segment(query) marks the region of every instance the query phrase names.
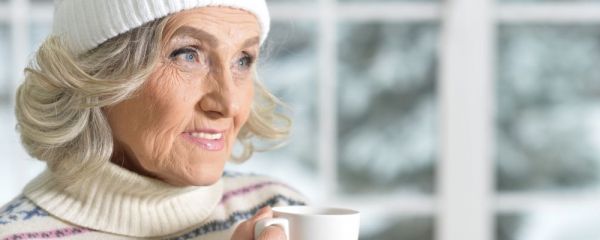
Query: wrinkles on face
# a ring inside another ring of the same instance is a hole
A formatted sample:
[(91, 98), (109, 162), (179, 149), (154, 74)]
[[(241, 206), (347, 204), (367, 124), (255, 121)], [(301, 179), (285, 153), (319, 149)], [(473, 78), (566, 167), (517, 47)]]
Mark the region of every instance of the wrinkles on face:
[[(202, 23), (203, 27), (202, 29), (213, 30), (210, 28), (221, 28), (225, 30), (222, 32), (223, 38), (219, 38), (217, 42), (218, 42), (220, 46), (233, 47), (237, 44), (236, 40), (249, 36), (249, 33), (258, 36), (261, 34), (257, 24), (257, 19), (249, 13), (240, 10), (227, 12), (223, 11), (211, 11), (215, 8), (202, 8), (190, 11), (186, 11), (178, 14), (167, 23), (166, 27), (168, 30), (164, 32), (163, 39), (174, 39), (173, 37), (180, 28), (191, 23)], [(239, 29), (250, 30), (248, 31), (239, 31)]]
[[(156, 171), (165, 167), (178, 165), (169, 156), (174, 138), (184, 127), (183, 123), (190, 116), (185, 116), (187, 112), (181, 111), (173, 111), (169, 112), (170, 118), (164, 116), (165, 110), (170, 109), (178, 110), (174, 104), (180, 101), (172, 101), (172, 98), (181, 98), (181, 100), (186, 101), (184, 96), (188, 96), (177, 90), (183, 88), (182, 83), (183, 77), (181, 72), (168, 65), (160, 64), (146, 83), (141, 94), (145, 99), (141, 100), (146, 104), (144, 112), (146, 116), (142, 118), (149, 122), (142, 125), (146, 129), (140, 129), (141, 134), (142, 144), (147, 150), (141, 152), (149, 155), (142, 156), (138, 156), (138, 159), (158, 159), (157, 164), (150, 164), (151, 162), (142, 161), (142, 165), (150, 171)], [(153, 128), (147, 126), (163, 126), (159, 128)], [(178, 118), (181, 122), (172, 121)]]
[[(171, 17), (166, 25), (161, 48), (161, 60), (138, 94), (112, 108), (108, 113), (109, 121), (115, 132), (116, 144), (116, 149), (125, 149), (126, 160), (134, 164), (128, 164), (130, 170), (160, 179), (174, 185), (207, 185), (213, 183), (221, 176), (225, 161), (229, 159), (237, 135), (249, 117), (254, 93), (254, 63), (258, 55), (260, 29), (255, 17), (251, 14), (241, 10), (214, 7), (197, 9), (181, 12)], [(225, 143), (221, 151), (210, 151), (202, 148), (185, 137), (188, 131), (200, 131), (204, 129), (215, 129), (224, 132)]]

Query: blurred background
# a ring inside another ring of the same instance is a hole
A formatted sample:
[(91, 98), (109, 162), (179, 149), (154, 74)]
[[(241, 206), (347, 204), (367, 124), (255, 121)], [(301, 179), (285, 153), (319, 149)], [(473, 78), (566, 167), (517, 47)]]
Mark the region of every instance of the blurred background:
[[(295, 126), (290, 144), (276, 151), (258, 154), (245, 164), (227, 166), (231, 170), (265, 173), (290, 183), (319, 205), (333, 205), (354, 208), (362, 212), (361, 239), (386, 240), (598, 240), (600, 234), (600, 158), (600, 0), (269, 0), (273, 23), (260, 68), (261, 81), (292, 107)], [(0, 0), (0, 193), (0, 204), (19, 194), (24, 185), (44, 168), (43, 164), (27, 156), (19, 143), (13, 111), (15, 89), (22, 79), (22, 69), (51, 29), (52, 0)]]

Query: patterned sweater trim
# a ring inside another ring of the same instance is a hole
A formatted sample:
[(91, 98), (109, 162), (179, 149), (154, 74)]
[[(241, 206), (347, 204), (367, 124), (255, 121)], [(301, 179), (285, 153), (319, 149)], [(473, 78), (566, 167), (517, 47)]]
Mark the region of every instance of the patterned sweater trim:
[(36, 232), (30, 232), (14, 234), (11, 236), (5, 238), (2, 240), (18, 240), (39, 239), (55, 239), (72, 237), (72, 236), (88, 232), (92, 232), (92, 230), (86, 228), (80, 227), (70, 227), (68, 228), (64, 228), (46, 231)]
[[(167, 239), (172, 240), (185, 240), (192, 239), (215, 232), (226, 230), (232, 227), (237, 223), (248, 219), (255, 215), (258, 210), (266, 206), (274, 206), (282, 204), (285, 205), (305, 205), (305, 203), (282, 195), (276, 195), (271, 198), (247, 211), (240, 212), (236, 211), (231, 214), (224, 220), (215, 220), (201, 226), (182, 235)], [(5, 240), (9, 240), (44, 239), (53, 239), (70, 237), (74, 235), (87, 233), (90, 232), (94, 232), (93, 230), (81, 227), (70, 227), (38, 232), (27, 232), (15, 234), (2, 239)], [(49, 216), (46, 212), (45, 216)]]
[[(210, 234), (229, 230), (237, 224), (250, 218), (260, 209), (266, 206), (291, 205), (305, 205), (305, 201), (289, 196), (302, 196), (294, 189), (283, 183), (262, 178), (262, 180), (246, 186), (240, 187), (230, 190), (224, 192), (217, 208), (227, 209), (230, 201), (237, 198), (258, 193), (263, 190), (272, 189), (287, 189), (287, 192), (291, 191), (295, 194), (289, 195), (280, 193), (281, 190), (276, 191), (256, 204), (250, 206), (242, 211), (238, 211), (228, 212), (225, 216), (217, 217), (193, 229), (164, 239), (175, 240), (182, 240), (195, 239)], [(25, 222), (35, 219), (56, 218), (36, 205), (25, 196), (20, 196), (0, 210), (0, 228), (5, 227), (9, 227), (13, 224), (28, 224)], [(8, 236), (0, 236), (2, 240), (31, 239), (50, 239), (67, 238), (88, 233), (101, 233), (97, 231), (85, 227), (64, 225), (42, 231), (26, 231), (12, 234)], [(237, 178), (242, 176), (233, 174), (227, 177), (233, 178)]]
[(21, 195), (6, 206), (4, 210), (0, 211), (0, 225), (5, 225), (21, 221), (26, 221), (32, 219), (36, 217), (45, 217), (49, 216), (48, 212), (35, 205), (28, 199), (25, 196)]

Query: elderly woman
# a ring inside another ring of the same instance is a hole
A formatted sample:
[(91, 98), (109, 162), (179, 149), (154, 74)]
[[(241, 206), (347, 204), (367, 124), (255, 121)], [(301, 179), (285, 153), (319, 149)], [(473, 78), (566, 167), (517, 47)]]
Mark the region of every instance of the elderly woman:
[[(6, 239), (72, 238), (77, 239), (254, 239), (254, 223), (261, 219), (273, 217), (269, 205), (303, 205), (304, 197), (283, 184), (261, 176), (224, 173), (224, 165), (229, 158), (245, 160), (252, 154), (255, 139), (276, 143), (287, 136), (289, 125), (287, 119), (274, 111), (280, 102), (260, 85), (256, 78), (256, 64), (260, 47), (269, 30), (268, 10), (264, 0), (57, 0), (55, 5), (54, 31), (37, 52), (18, 91), (16, 106), (18, 125), (24, 147), (34, 157), (47, 163), (48, 168), (25, 187), (23, 194), (0, 209), (0, 238)], [(259, 239), (285, 239), (281, 229), (273, 225), (261, 233)], [(236, 140), (240, 143), (240, 154), (231, 154)]]

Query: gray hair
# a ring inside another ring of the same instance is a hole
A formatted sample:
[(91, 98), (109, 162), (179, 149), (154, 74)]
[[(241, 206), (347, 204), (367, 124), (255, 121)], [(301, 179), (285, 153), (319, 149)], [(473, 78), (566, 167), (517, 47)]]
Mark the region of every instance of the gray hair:
[[(169, 16), (146, 24), (109, 40), (90, 51), (76, 57), (62, 43), (59, 37), (51, 36), (43, 42), (30, 66), (25, 69), (25, 80), (17, 89), (16, 104), (17, 129), (20, 133), (22, 143), (28, 153), (33, 157), (46, 162), (51, 171), (60, 171), (59, 180), (65, 182), (75, 182), (83, 176), (93, 174), (110, 160), (113, 150), (113, 135), (101, 108), (116, 104), (130, 97), (141, 87), (152, 72), (158, 62), (163, 34)], [(243, 145), (243, 152), (238, 156), (231, 157), (239, 162), (248, 159), (255, 151), (268, 150), (288, 137), (291, 126), (291, 119), (276, 111), (285, 105), (266, 89), (259, 81), (255, 78), (256, 93), (249, 118), (238, 134), (238, 141)], [(257, 148), (254, 138), (273, 143), (263, 149)]]

